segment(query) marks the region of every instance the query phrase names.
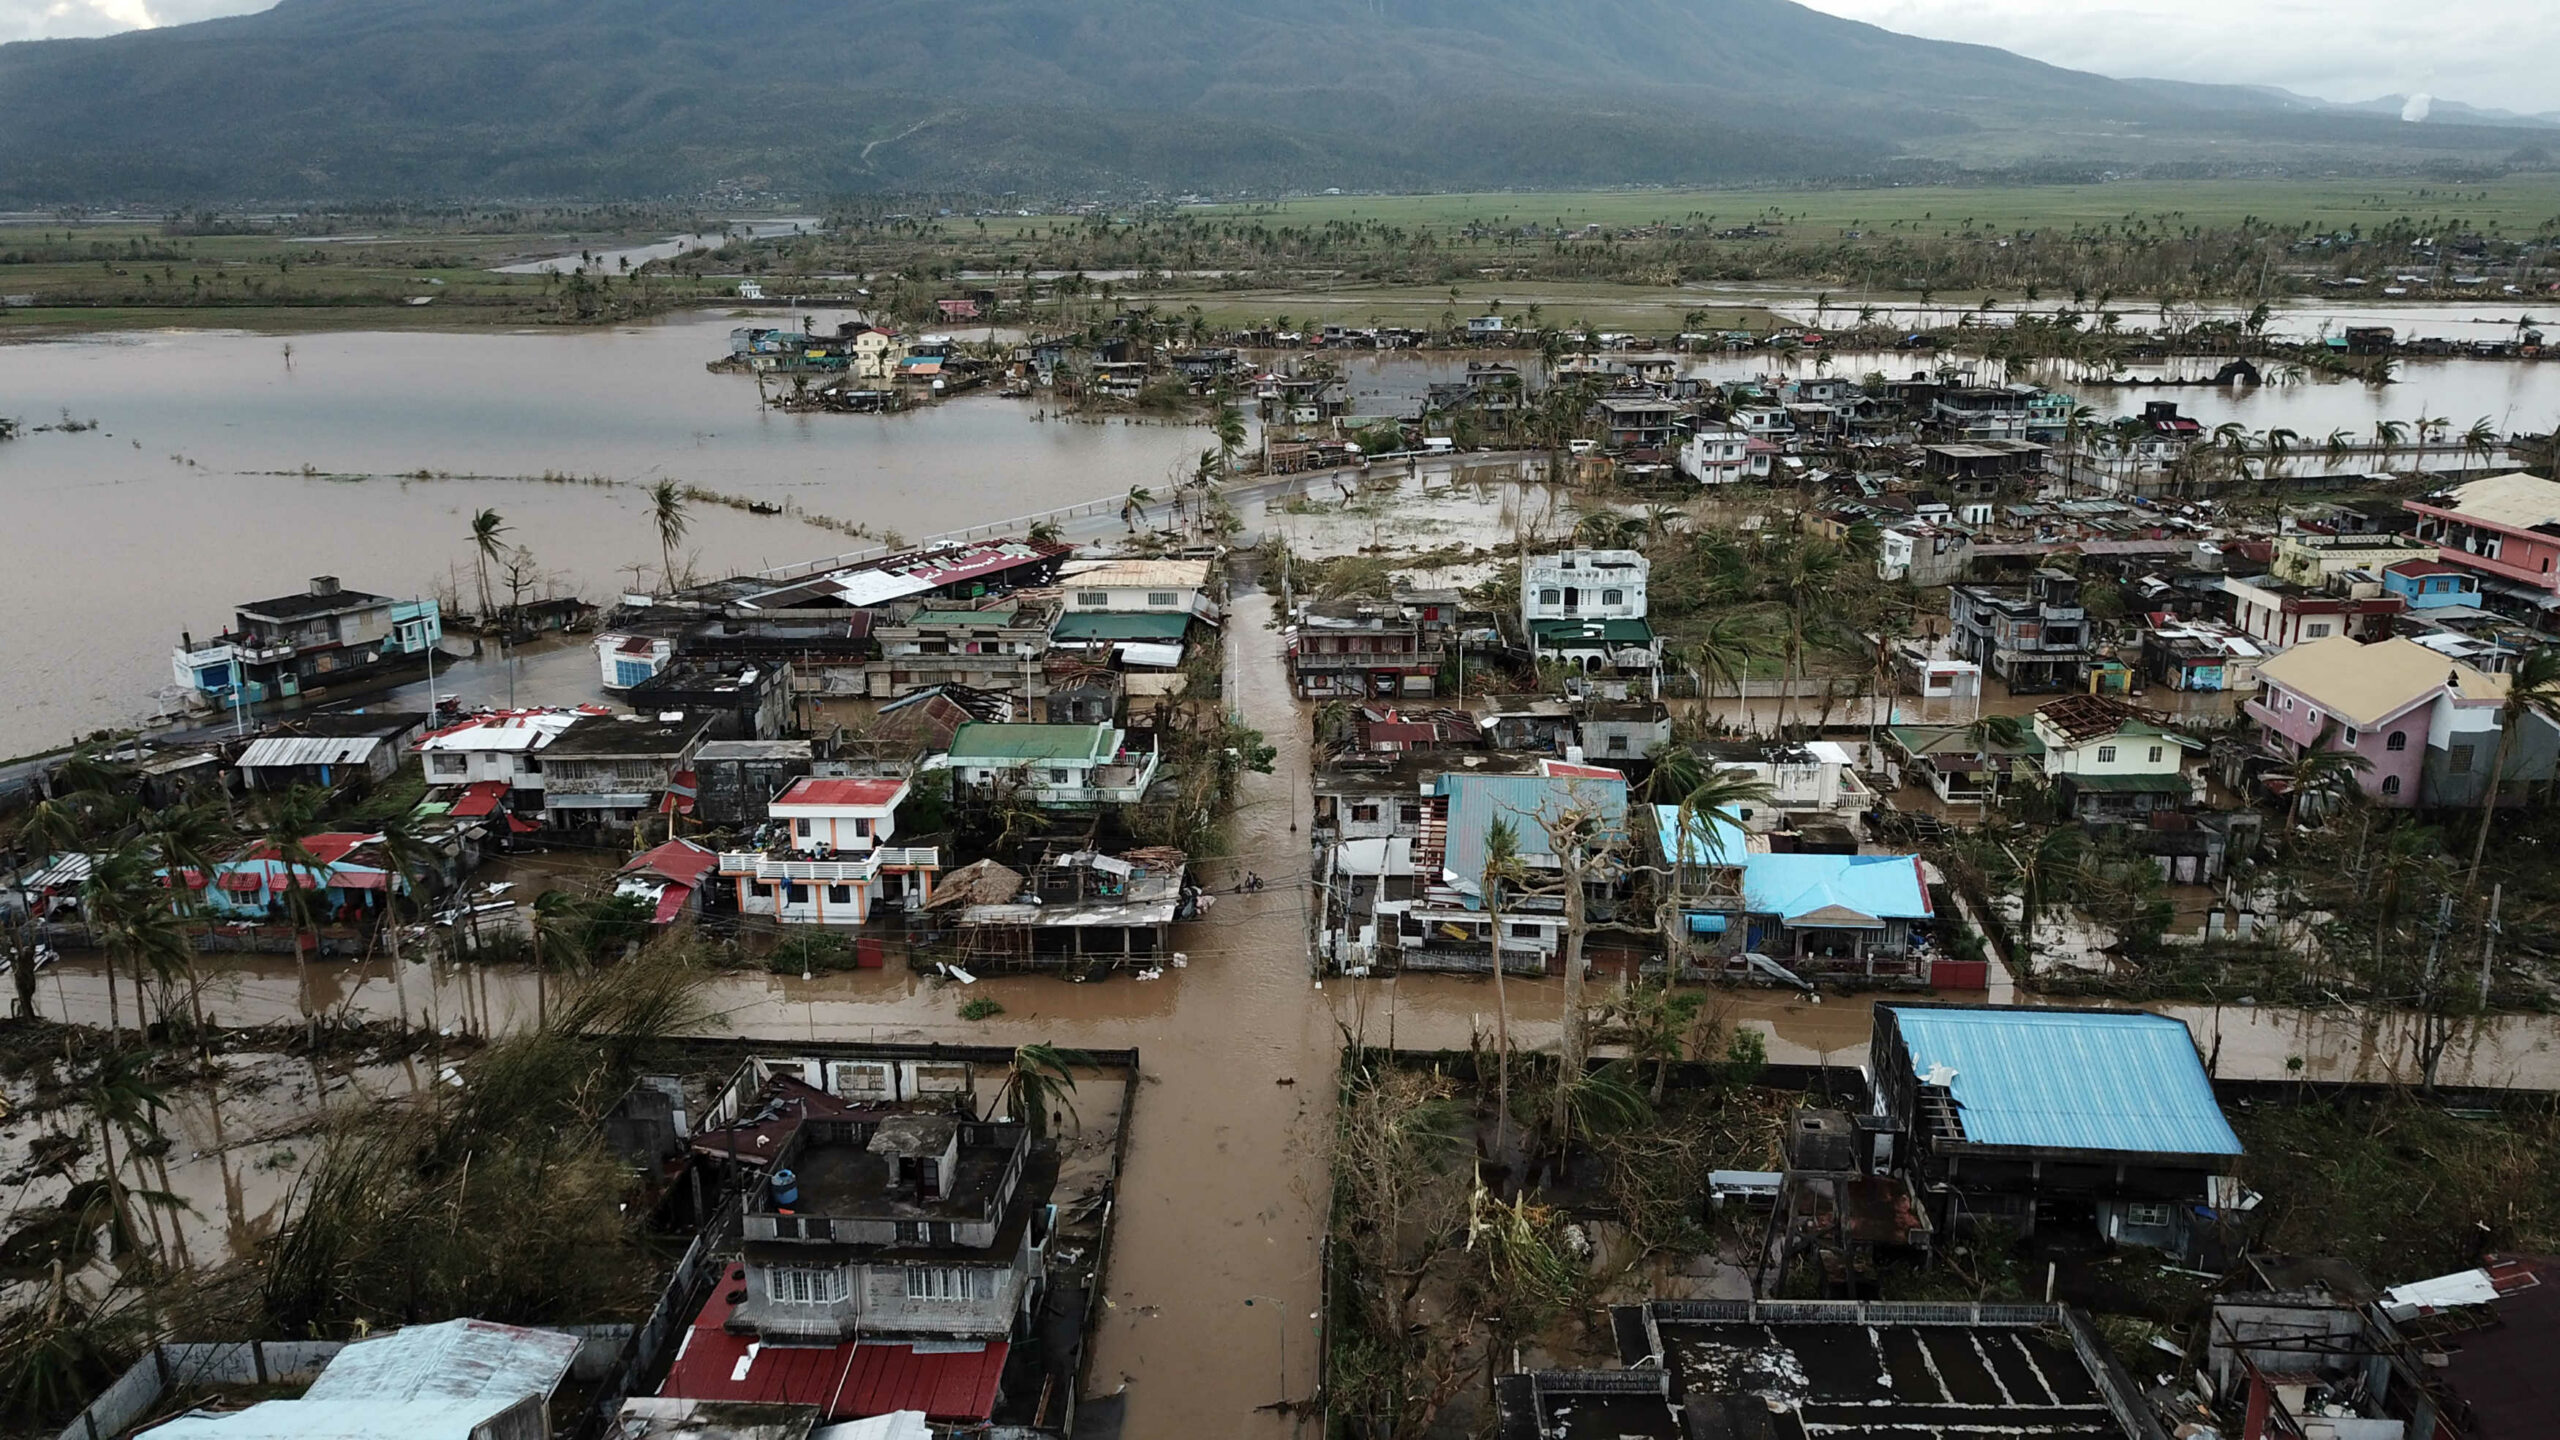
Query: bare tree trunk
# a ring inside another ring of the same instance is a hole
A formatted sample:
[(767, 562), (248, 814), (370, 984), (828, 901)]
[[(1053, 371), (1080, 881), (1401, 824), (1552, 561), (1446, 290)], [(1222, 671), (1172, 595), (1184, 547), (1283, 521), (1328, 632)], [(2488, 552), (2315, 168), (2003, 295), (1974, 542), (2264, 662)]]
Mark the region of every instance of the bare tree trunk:
[(1583, 885), (1584, 859), (1577, 839), (1562, 845), (1563, 895), (1565, 910), (1565, 998), (1553, 1124), (1559, 1147), (1569, 1143), (1572, 1093), (1580, 1080), (1587, 1049), (1586, 1020), (1584, 1013), (1583, 943), (1587, 922)]

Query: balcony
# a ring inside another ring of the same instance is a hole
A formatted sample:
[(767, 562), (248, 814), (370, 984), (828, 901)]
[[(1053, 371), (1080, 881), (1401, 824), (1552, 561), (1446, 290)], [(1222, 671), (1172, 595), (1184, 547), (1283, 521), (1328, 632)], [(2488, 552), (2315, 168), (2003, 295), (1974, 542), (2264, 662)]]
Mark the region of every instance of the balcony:
[(1292, 654), (1290, 663), (1300, 672), (1385, 669), (1417, 669), (1436, 670), (1441, 662), (1441, 652), (1435, 650), (1382, 650), (1342, 653), (1299, 651)]
[(839, 883), (867, 882), (877, 876), (881, 863), (881, 852), (875, 851), (860, 856), (824, 859), (772, 855), (761, 852), (723, 852), (719, 857), (719, 869), (723, 875), (747, 877), (766, 882)]

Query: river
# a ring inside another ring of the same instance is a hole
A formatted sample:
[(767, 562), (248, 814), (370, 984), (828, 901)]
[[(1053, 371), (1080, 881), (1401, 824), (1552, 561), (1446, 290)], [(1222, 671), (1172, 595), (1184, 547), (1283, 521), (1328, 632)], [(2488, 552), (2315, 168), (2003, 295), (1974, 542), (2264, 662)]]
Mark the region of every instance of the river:
[(584, 267), (605, 274), (621, 273), (652, 261), (674, 259), (690, 251), (716, 249), (733, 239), (761, 239), (823, 228), (818, 217), (803, 216), (756, 221), (731, 221), (722, 228), (667, 237), (662, 241), (595, 252), (584, 250), (494, 267), (495, 273), (508, 274), (570, 273)]
[[(152, 331), (0, 346), (0, 406), (34, 427), (66, 415), (100, 429), (29, 433), (0, 447), (0, 606), (8, 664), (0, 669), (0, 756), (28, 752), (149, 713), (153, 692), (173, 684), (168, 656), (183, 629), (201, 636), (227, 627), (235, 603), (298, 591), (313, 574), (337, 574), (348, 587), (398, 595), (470, 588), (467, 533), (473, 512), (494, 507), (559, 592), (605, 599), (658, 569), (658, 544), (640, 491), (661, 476), (917, 537), (1163, 483), (1215, 442), (1189, 426), (1036, 421), (1034, 406), (979, 394), (895, 416), (787, 415), (760, 407), (754, 379), (703, 371), (727, 347), (728, 315), (704, 312), (648, 325), (485, 333), (339, 332), (280, 338), (227, 331)], [(865, 541), (793, 518), (697, 504), (685, 547), (699, 573), (732, 573), (849, 551)], [(541, 479), (546, 475), (623, 481), (614, 488)]]

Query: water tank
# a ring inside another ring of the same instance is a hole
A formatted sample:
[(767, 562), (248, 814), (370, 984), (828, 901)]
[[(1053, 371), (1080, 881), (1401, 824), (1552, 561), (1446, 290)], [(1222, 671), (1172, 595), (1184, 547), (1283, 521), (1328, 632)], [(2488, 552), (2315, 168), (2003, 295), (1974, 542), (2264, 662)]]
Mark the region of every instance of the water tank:
[(777, 1170), (770, 1178), (769, 1184), (772, 1203), (781, 1207), (795, 1206), (799, 1200), (795, 1173), (788, 1168)]

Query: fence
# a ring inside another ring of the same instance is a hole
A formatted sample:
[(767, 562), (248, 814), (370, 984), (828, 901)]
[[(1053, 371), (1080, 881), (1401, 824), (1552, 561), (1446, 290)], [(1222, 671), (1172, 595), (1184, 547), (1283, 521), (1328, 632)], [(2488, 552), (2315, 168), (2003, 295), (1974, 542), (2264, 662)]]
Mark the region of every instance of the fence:
[(743, 1192), (733, 1192), (695, 1238), (669, 1278), (649, 1316), (638, 1327), (632, 1327), (605, 1370), (593, 1402), (568, 1433), (572, 1440), (598, 1440), (612, 1431), (622, 1405), (640, 1377), (652, 1375), (688, 1327), (742, 1238)]
[(112, 1440), (149, 1416), (166, 1395), (196, 1386), (222, 1384), (260, 1384), (317, 1374), (348, 1341), (258, 1341), (254, 1342), (170, 1343), (155, 1346), (102, 1392), (60, 1434), (57, 1440)]
[(1769, 1324), (1851, 1324), (1865, 1326), (1962, 1325), (2040, 1326), (2061, 1322), (2065, 1307), (2048, 1304), (1898, 1302), (1873, 1301), (1657, 1300), (1648, 1307), (1653, 1318), (1663, 1322)]

